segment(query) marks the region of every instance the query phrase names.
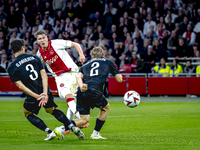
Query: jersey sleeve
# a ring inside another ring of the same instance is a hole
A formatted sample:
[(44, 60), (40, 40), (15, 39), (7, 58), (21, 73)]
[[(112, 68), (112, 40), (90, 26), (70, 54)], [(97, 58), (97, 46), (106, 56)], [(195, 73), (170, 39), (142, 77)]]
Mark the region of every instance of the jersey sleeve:
[(36, 53), (36, 57), (37, 55), (39, 59), (43, 62), (44, 62), (44, 61), (39, 51)]
[(17, 70), (14, 68), (10, 66), (8, 68), (8, 73), (12, 82), (15, 82), (20, 80), (18, 76)]
[(65, 48), (71, 48), (71, 41), (69, 40), (63, 40), (58, 39), (54, 40), (51, 40), (52, 44), (53, 45), (54, 45), (60, 48), (60, 49)]
[(110, 64), (110, 73), (114, 76), (117, 74), (119, 74), (119, 72), (115, 65), (112, 61), (108, 60)]
[(41, 61), (38, 57), (34, 57), (37, 59), (39, 69), (41, 70), (45, 68), (44, 67)]

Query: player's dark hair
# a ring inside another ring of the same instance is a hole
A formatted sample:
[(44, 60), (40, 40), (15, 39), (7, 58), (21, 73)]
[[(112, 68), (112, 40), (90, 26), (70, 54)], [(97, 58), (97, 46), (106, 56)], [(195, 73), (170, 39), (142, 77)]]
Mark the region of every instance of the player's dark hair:
[(40, 35), (45, 34), (47, 37), (47, 34), (45, 30), (39, 30), (34, 33), (34, 36), (37, 40), (37, 36)]
[(20, 39), (15, 39), (11, 41), (11, 49), (14, 53), (18, 53), (16, 52), (21, 51), (22, 46), (24, 46), (24, 40)]

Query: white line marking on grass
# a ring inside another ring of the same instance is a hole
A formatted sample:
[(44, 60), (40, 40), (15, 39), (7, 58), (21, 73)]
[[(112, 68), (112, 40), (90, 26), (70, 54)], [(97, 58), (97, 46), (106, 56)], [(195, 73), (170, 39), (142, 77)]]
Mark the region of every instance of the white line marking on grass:
[[(179, 117), (199, 117), (200, 115), (121, 115), (119, 116), (108, 116), (108, 118), (112, 118), (127, 117), (138, 117), (139, 116), (150, 117), (148, 116), (153, 117), (158, 117), (167, 116), (171, 117), (169, 116), (174, 117), (174, 116)], [(0, 120), (0, 122), (6, 122), (9, 121), (7, 122), (11, 121), (9, 122), (14, 121), (18, 122), (21, 121), (27, 121), (27, 119), (22, 119), (24, 120)], [(53, 120), (56, 118), (44, 118), (41, 120)], [(92, 118), (98, 118), (96, 117), (89, 117)]]

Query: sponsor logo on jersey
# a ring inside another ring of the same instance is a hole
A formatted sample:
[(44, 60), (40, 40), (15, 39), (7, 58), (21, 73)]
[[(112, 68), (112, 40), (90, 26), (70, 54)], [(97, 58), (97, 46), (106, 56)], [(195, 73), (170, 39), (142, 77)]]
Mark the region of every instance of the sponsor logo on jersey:
[(55, 55), (55, 56), (48, 60), (46, 60), (46, 63), (51, 64), (52, 64), (58, 59), (58, 55)]
[(61, 82), (60, 87), (64, 87), (64, 83), (62, 83)]

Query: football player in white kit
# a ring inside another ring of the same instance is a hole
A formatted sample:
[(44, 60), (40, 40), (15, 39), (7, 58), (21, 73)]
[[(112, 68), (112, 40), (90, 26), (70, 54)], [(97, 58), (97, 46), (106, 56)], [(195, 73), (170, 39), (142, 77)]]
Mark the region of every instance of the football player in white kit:
[[(34, 33), (35, 38), (36, 38), (40, 48), (37, 53), (37, 55), (41, 60), (41, 61), (46, 63), (47, 68), (52, 74), (55, 78), (56, 83), (59, 95), (59, 97), (66, 100), (68, 108), (67, 115), (68, 119), (71, 120), (75, 117), (73, 116), (76, 115), (76, 117), (80, 119), (80, 114), (76, 110), (76, 105), (75, 100), (73, 95), (76, 91), (76, 75), (78, 71), (78, 67), (73, 61), (65, 49), (67, 48), (74, 47), (78, 51), (79, 55), (80, 62), (83, 63), (85, 62), (85, 57), (79, 44), (75, 42), (73, 42), (69, 40), (54, 40), (48, 41), (47, 34), (45, 30), (38, 30), (38, 31)], [(89, 126), (89, 124), (86, 124), (85, 127)]]

